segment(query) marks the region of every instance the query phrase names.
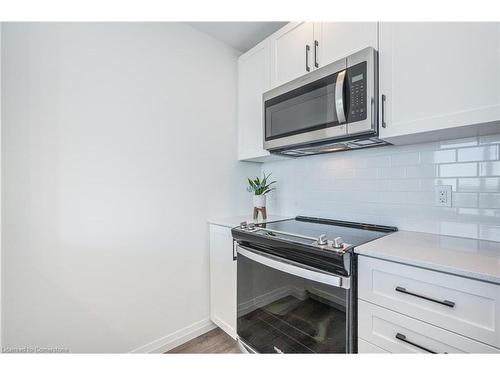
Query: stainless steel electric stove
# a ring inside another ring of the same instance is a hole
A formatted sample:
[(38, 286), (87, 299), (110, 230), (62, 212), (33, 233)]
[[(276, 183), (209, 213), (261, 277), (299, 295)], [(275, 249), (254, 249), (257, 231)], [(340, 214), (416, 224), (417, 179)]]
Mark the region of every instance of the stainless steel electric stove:
[(232, 229), (235, 255), (237, 259), (237, 331), (239, 342), (246, 351), (261, 353), (352, 353), (357, 351), (356, 338), (357, 334), (356, 325), (357, 274), (356, 259), (353, 251), (355, 247), (394, 232), (398, 228), (376, 225), (299, 216), (294, 219), (285, 220), (262, 224), (244, 224)]

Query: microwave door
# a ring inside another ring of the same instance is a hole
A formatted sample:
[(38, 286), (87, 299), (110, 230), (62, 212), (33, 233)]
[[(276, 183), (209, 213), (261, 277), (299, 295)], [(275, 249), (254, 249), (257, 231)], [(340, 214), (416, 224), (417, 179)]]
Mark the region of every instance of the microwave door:
[(346, 132), (345, 121), (346, 115), (343, 95), (345, 78), (345, 68), (339, 71), (335, 71), (308, 83), (303, 84), (287, 92), (281, 86), (275, 90), (284, 90), (284, 92), (272, 97), (269, 92), (264, 95), (264, 147), (270, 150), (309, 144), (319, 141), (345, 136)]

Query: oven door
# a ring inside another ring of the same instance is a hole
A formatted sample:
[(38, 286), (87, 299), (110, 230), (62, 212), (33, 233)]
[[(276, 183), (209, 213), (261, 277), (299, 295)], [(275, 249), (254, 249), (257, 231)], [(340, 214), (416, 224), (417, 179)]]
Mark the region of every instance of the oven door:
[(349, 353), (350, 337), (349, 305), (350, 295), (350, 278), (329, 273), (302, 265), (253, 249), (239, 245), (237, 252), (237, 332), (239, 340), (249, 349), (258, 353)]

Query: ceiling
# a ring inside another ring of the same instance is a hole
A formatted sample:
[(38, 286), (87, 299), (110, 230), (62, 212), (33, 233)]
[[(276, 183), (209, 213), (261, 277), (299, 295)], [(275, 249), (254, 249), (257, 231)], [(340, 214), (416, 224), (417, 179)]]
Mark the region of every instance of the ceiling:
[(188, 22), (188, 24), (201, 31), (208, 34), (217, 39), (225, 43), (241, 52), (245, 52), (274, 32), (286, 24), (288, 22)]

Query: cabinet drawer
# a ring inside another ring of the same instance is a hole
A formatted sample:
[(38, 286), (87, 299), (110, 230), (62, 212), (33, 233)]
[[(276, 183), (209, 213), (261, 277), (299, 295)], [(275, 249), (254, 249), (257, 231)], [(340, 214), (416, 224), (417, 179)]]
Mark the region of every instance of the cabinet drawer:
[(358, 352), (359, 354), (380, 353), (388, 353), (387, 351), (381, 348), (362, 339), (358, 337)]
[(359, 298), (392, 310), (463, 335), (496, 347), (500, 347), (500, 286), (488, 283), (382, 260), (359, 256)]
[(500, 350), (484, 344), (445, 330), (367, 302), (360, 300), (358, 306), (358, 333), (360, 340), (364, 340), (392, 353), (500, 353)]

